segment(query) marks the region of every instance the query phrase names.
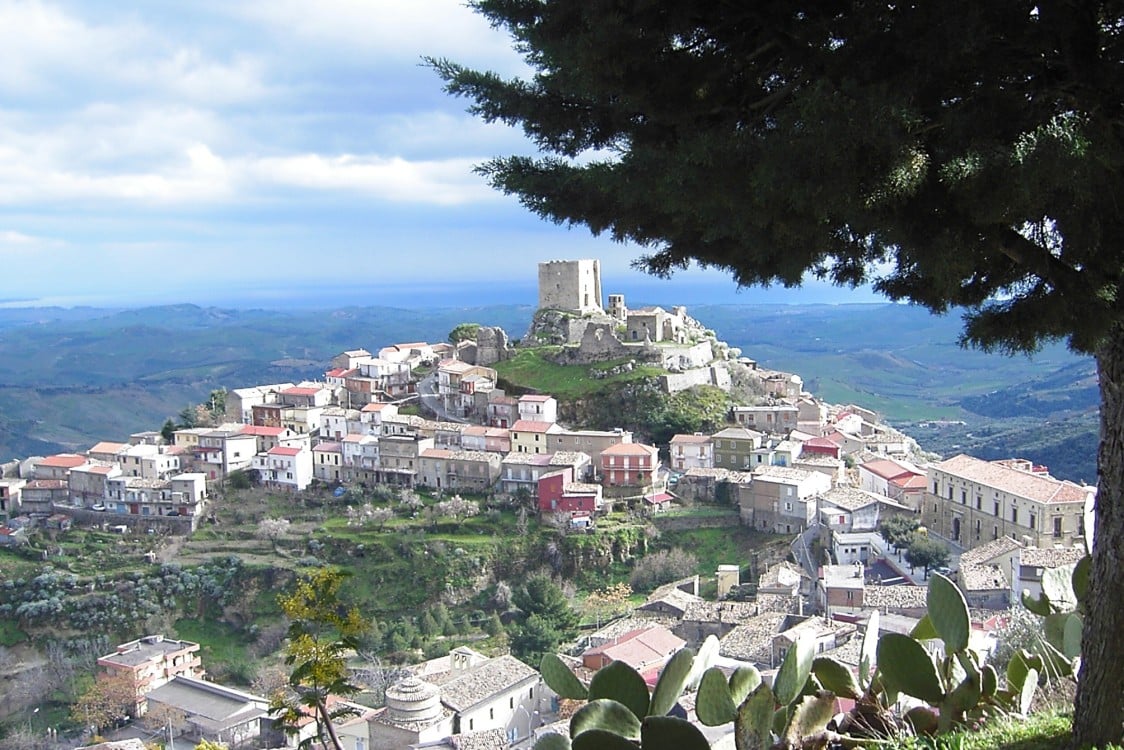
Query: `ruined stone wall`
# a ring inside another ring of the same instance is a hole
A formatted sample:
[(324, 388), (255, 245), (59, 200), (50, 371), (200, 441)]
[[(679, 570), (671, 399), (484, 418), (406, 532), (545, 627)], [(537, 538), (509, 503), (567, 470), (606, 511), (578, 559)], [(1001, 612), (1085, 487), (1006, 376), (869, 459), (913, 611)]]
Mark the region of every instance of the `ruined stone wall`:
[(477, 331), (476, 342), (475, 365), (489, 366), (497, 362), (504, 361), (511, 357), (511, 349), (506, 332), (500, 327), (482, 327)]
[(664, 366), (671, 371), (695, 369), (708, 366), (716, 357), (710, 340), (705, 340), (692, 345), (666, 345), (662, 347)]
[(602, 312), (601, 280), (599, 260), (589, 259), (581, 260), (553, 260), (539, 263), (539, 309), (555, 309), (579, 313)]
[(572, 313), (551, 309), (539, 309), (535, 314), (524, 339), (527, 344), (535, 346), (542, 345), (579, 345), (588, 325), (592, 322), (607, 322), (607, 318), (593, 314), (589, 317), (577, 317)]
[(670, 394), (700, 385), (712, 385), (727, 390), (731, 387), (730, 374), (724, 365), (715, 365), (709, 367), (690, 370), (678, 373), (671, 373), (660, 376), (660, 382), (662, 389)]
[(563, 365), (587, 364), (627, 358), (646, 363), (657, 364), (662, 362), (662, 354), (658, 346), (651, 345), (622, 343), (616, 336), (616, 324), (611, 322), (600, 322), (586, 321), (583, 334), (578, 344), (565, 347), (554, 360)]

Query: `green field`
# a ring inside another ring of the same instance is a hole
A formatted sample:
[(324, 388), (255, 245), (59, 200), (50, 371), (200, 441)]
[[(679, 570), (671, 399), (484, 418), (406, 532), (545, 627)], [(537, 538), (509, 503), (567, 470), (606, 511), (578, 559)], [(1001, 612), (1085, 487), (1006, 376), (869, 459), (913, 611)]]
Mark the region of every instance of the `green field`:
[(513, 359), (496, 363), (495, 367), (501, 380), (517, 385), (521, 388), (552, 395), (561, 400), (579, 399), (599, 390), (607, 384), (635, 381), (665, 373), (661, 368), (640, 366), (629, 372), (600, 379), (589, 376), (592, 371), (607, 371), (629, 361), (623, 359), (588, 365), (558, 365), (548, 359), (548, 355), (557, 350), (551, 346), (532, 349), (519, 349)]

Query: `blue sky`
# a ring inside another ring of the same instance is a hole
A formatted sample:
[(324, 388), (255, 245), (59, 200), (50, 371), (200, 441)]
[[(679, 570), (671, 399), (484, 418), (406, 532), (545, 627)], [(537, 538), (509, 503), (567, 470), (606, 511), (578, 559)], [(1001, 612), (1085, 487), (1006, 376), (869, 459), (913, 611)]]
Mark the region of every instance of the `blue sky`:
[(545, 223), (474, 176), (471, 167), (495, 155), (534, 152), (517, 130), (481, 122), (463, 112), (467, 102), (448, 97), (421, 58), (428, 54), (515, 76), (525, 70), (506, 37), (455, 0), (214, 0), (127, 2), (96, 0), (0, 0), (0, 276), (4, 281), (0, 296), (66, 304), (220, 300), (225, 303), (274, 299), (305, 285), (328, 290), (339, 280), (374, 289), (440, 279), (480, 284), (496, 280), (532, 289), (539, 259), (601, 257), (606, 287), (651, 288), (656, 299), (678, 286), (713, 289), (710, 301), (872, 301), (871, 295), (812, 287), (802, 295), (740, 292), (723, 274), (693, 270), (661, 285), (628, 268), (638, 249)]

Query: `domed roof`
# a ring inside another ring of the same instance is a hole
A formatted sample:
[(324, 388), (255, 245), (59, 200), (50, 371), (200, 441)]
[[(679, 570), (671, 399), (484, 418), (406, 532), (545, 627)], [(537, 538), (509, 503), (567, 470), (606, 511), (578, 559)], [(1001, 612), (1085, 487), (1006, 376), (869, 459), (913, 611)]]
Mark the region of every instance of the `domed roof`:
[(440, 692), (437, 687), (414, 676), (410, 676), (389, 687), (386, 692), (386, 702), (391, 720), (397, 722), (425, 722), (439, 718), (441, 713)]

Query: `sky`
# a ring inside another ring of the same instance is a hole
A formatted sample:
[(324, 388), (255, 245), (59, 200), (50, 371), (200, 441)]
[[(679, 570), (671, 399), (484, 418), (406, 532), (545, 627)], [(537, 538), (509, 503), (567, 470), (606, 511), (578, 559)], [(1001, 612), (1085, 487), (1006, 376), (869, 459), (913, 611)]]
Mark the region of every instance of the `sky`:
[(324, 296), (324, 303), (432, 298), (451, 285), (482, 294), (481, 301), (532, 302), (539, 260), (597, 257), (602, 260), (604, 288), (684, 302), (868, 302), (877, 296), (813, 284), (798, 295), (786, 290), (738, 290), (724, 273), (693, 269), (660, 283), (629, 268), (640, 250), (543, 221), (486, 184), (471, 168), (496, 155), (535, 153), (518, 129), (483, 122), (465, 112), (467, 101), (449, 97), (422, 57), (442, 57), (511, 77), (527, 71), (505, 35), (456, 0), (194, 0), (190, 2), (97, 0), (0, 0), (0, 299), (10, 304), (137, 304), (189, 302), (253, 306)]

